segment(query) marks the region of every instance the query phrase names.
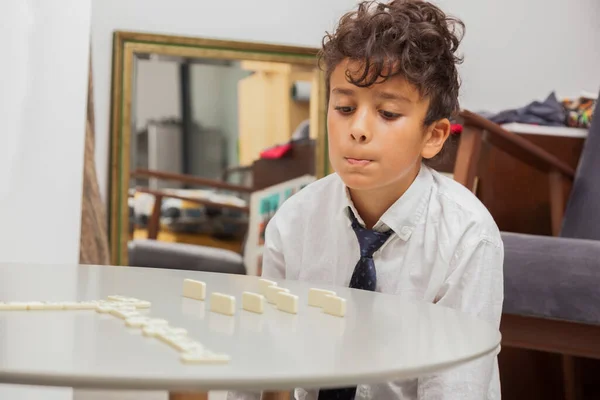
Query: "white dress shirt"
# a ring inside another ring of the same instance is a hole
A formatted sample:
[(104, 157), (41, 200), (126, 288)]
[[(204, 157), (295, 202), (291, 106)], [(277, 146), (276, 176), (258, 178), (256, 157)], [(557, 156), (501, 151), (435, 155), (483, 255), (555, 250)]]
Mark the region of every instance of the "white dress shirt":
[[(473, 194), (460, 184), (423, 165), (418, 176), (406, 192), (384, 214), (375, 226), (375, 230), (393, 229), (394, 234), (373, 256), (377, 273), (377, 292), (395, 294), (404, 299), (425, 301), (456, 309), (488, 321), (499, 327), (503, 300), (503, 246), (500, 233), (491, 215)], [(262, 276), (348, 286), (355, 265), (360, 257), (360, 249), (348, 215), (349, 205), (360, 223), (364, 223), (354, 208), (344, 184), (337, 174), (332, 174), (307, 186), (285, 202), (267, 226)], [(495, 354), (438, 375), (415, 380), (371, 385), (358, 385), (356, 399), (407, 400), (480, 400), (501, 398), (497, 358)], [(317, 400), (317, 391), (295, 390), (297, 400)], [(229, 399), (246, 399), (260, 396), (230, 392)]]

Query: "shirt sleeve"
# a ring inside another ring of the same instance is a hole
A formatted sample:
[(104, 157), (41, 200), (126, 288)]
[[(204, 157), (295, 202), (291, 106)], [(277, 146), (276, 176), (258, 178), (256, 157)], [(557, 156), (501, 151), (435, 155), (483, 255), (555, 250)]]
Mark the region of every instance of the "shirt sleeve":
[[(503, 298), (503, 270), (504, 252), (501, 239), (479, 238), (477, 242), (461, 247), (455, 254), (451, 262), (449, 273), (437, 297), (436, 304), (456, 309), (491, 323), (496, 327), (500, 326)], [(450, 400), (459, 399), (463, 400), (500, 399), (500, 386), (497, 360), (498, 348), (495, 353), (435, 376), (420, 378), (418, 388), (418, 400)]]
[(278, 223), (277, 214), (269, 222), (265, 230), (265, 242), (263, 250), (262, 265), (262, 276), (266, 278), (284, 279), (286, 275), (285, 262), (283, 252), (281, 235)]

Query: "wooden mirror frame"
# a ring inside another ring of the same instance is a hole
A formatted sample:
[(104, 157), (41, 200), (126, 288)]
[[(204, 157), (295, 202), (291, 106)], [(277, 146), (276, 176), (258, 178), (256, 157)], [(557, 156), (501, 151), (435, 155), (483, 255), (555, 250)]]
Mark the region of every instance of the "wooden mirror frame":
[(127, 198), (129, 185), (131, 123), (135, 57), (139, 54), (154, 54), (190, 58), (210, 58), (236, 60), (247, 60), (290, 63), (315, 67), (318, 82), (316, 90), (318, 101), (316, 122), (316, 134), (311, 133), (311, 137), (316, 138), (315, 170), (317, 178), (325, 176), (329, 169), (326, 132), (326, 94), (324, 73), (317, 68), (317, 57), (318, 49), (313, 48), (188, 37), (120, 31), (115, 31), (113, 39), (113, 59), (112, 70), (110, 144), (110, 192), (108, 208), (109, 212), (109, 231), (111, 254), (111, 265), (127, 265), (128, 222), (129, 214)]

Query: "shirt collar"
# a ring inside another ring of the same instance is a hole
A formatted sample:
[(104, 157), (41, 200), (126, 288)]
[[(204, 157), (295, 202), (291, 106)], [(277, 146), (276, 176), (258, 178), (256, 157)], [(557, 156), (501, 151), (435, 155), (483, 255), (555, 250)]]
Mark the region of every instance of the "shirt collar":
[[(433, 181), (433, 176), (428, 167), (422, 164), (419, 173), (407, 190), (382, 216), (373, 229), (379, 231), (385, 231), (391, 228), (399, 238), (405, 241), (409, 239), (413, 231), (426, 209)], [(341, 203), (343, 206), (343, 214), (349, 225), (351, 224), (351, 219), (348, 214), (348, 208), (349, 206), (360, 224), (364, 226), (364, 222), (358, 213), (350, 197), (348, 188), (344, 186), (344, 198)]]

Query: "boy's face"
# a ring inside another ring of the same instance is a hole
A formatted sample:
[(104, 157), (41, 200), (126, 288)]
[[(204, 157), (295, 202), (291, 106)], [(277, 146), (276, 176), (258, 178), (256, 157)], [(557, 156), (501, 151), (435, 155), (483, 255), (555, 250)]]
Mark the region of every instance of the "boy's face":
[(418, 173), (422, 157), (431, 158), (440, 151), (450, 131), (450, 123), (447, 119), (436, 122), (427, 127), (423, 124), (429, 105), (429, 100), (421, 96), (417, 89), (400, 76), (396, 76), (367, 88), (358, 87), (347, 81), (346, 74), (347, 69), (353, 74), (362, 72), (359, 65), (353, 62), (343, 61), (332, 73), (330, 79), (330, 96), (328, 114), (329, 155), (332, 166), (351, 190), (373, 190), (399, 186), (406, 190)]

